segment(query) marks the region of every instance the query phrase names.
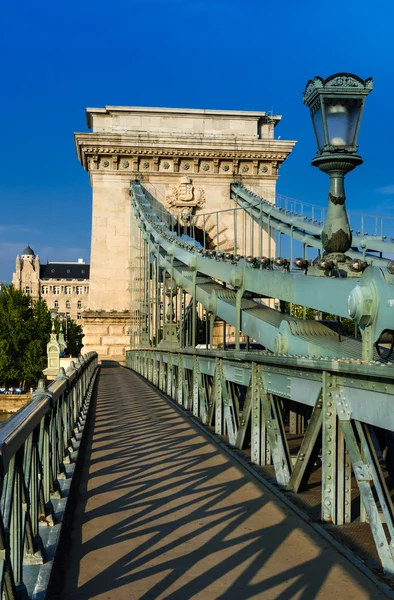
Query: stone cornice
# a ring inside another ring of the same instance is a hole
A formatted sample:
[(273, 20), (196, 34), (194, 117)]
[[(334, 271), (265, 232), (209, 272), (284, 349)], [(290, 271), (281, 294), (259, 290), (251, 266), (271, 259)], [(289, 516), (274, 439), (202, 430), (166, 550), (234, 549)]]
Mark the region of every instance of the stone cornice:
[(84, 324), (88, 323), (102, 323), (103, 320), (113, 323), (119, 323), (130, 322), (130, 312), (128, 311), (118, 312), (120, 311), (111, 311), (95, 310), (85, 309), (82, 313), (83, 320)]
[(157, 159), (163, 157), (181, 159), (239, 160), (275, 161), (281, 164), (288, 156), (296, 142), (283, 140), (261, 139), (246, 142), (245, 140), (230, 144), (228, 140), (208, 139), (161, 139), (154, 140), (148, 136), (143, 140), (137, 136), (119, 136), (111, 134), (99, 134), (75, 133), (75, 141), (78, 158), (85, 169), (89, 171), (88, 157), (104, 157), (116, 159), (120, 156), (133, 157), (137, 160), (142, 157)]

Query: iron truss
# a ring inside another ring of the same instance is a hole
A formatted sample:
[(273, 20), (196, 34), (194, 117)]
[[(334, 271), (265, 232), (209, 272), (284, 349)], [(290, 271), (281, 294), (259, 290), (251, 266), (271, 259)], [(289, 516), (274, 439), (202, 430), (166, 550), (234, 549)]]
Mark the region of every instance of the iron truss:
[(225, 436), (231, 446), (241, 450), (249, 450), (252, 464), (272, 467), (278, 485), (295, 493), (305, 490), (311, 478), (319, 478), (321, 489), (321, 521), (338, 525), (352, 523), (369, 523), (381, 564), (387, 574), (394, 575), (394, 510), (387, 478), (387, 469), (394, 475), (390, 461), (384, 461), (383, 456), (393, 443), (394, 413), (391, 408), (394, 396), (394, 373), (392, 368), (336, 361), (278, 357), (265, 353), (245, 353), (186, 350), (178, 351), (137, 349), (128, 351), (126, 365), (141, 375), (221, 436)]
[[(354, 523), (369, 523), (379, 559), (386, 573), (394, 574), (394, 518), (391, 492), (394, 486), (394, 412), (391, 407), (394, 397), (394, 371), (388, 347), (394, 336), (394, 264), (383, 255), (393, 252), (393, 241), (382, 235), (368, 236), (363, 225), (356, 231), (347, 264), (326, 264), (320, 252), (322, 222), (278, 205), (238, 183), (232, 184), (231, 195), (239, 207), (216, 213), (192, 215), (187, 225), (168, 212), (140, 182), (133, 181), (130, 188), (133, 211), (140, 230), (140, 279), (137, 335), (127, 356), (127, 366), (139, 373), (234, 446), (250, 453), (252, 463), (271, 469), (279, 486), (297, 494), (313, 483), (321, 486), (320, 511), (321, 521), (339, 526)], [(283, 301), (344, 317), (352, 318), (362, 338), (342, 336), (319, 321), (300, 320), (278, 309)], [(223, 326), (223, 343), (226, 347), (226, 326), (235, 328), (235, 350), (213, 350), (214, 330)], [(200, 323), (205, 327), (205, 350), (198, 349)], [(266, 350), (248, 352), (250, 339), (263, 345)], [(319, 251), (315, 261), (308, 258), (309, 248)], [(240, 351), (243, 338), (247, 351)], [(285, 247), (289, 258), (282, 258)]]

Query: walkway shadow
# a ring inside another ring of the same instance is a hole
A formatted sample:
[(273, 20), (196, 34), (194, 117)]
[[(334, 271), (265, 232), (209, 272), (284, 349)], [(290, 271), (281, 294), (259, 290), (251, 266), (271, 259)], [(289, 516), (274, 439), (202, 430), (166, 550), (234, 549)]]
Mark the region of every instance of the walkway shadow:
[(337, 553), (289, 509), (285, 507), (267, 490), (261, 487), (136, 375), (124, 369), (112, 369), (101, 373), (93, 426), (89, 428), (79, 491), (79, 506), (71, 527), (68, 546), (63, 545), (56, 567), (56, 574), (48, 599), (96, 599), (187, 600), (192, 598), (233, 600), (254, 598), (288, 600), (295, 598), (303, 600), (334, 597), (341, 591), (346, 592), (346, 600), (384, 597), (362, 574)]
[(121, 366), (119, 362), (115, 360), (101, 360), (100, 364), (101, 368), (108, 368), (119, 367)]

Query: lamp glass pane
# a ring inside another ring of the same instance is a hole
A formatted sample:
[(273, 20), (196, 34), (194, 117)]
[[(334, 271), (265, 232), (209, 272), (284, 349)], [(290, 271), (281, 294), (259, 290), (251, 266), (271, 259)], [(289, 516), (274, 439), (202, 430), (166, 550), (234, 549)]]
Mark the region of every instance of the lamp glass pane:
[(354, 140), (361, 107), (354, 104), (348, 104), (341, 102), (334, 103), (335, 101), (329, 104), (327, 103), (325, 107), (326, 113), (329, 144), (339, 147), (344, 146), (352, 146), (356, 142)]
[(315, 134), (319, 150), (322, 151), (324, 147), (325, 143), (324, 128), (323, 122), (322, 111), (320, 107), (319, 109), (314, 112), (312, 116), (313, 126), (314, 126)]

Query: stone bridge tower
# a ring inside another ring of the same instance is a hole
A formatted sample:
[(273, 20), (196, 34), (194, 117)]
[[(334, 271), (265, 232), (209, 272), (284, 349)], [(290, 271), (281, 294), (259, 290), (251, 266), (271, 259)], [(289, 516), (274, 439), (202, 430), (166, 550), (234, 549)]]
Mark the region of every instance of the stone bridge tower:
[[(100, 357), (124, 362), (125, 351), (129, 346), (130, 307), (132, 307), (132, 287), (138, 288), (140, 260), (139, 230), (130, 209), (129, 181), (139, 178), (154, 197), (168, 209), (178, 211), (186, 220), (192, 209), (196, 215), (235, 207), (235, 203), (230, 198), (230, 186), (233, 181), (242, 179), (244, 185), (262, 186), (273, 199), (279, 167), (292, 150), (296, 142), (274, 139), (274, 128), (282, 117), (257, 112), (107, 106), (107, 108), (87, 108), (87, 124), (92, 133), (75, 133), (77, 155), (82, 165), (89, 173), (93, 196), (89, 309), (84, 312), (85, 350), (97, 350)], [(232, 236), (233, 220), (229, 213), (229, 221), (216, 232), (212, 222), (212, 246), (225, 248)]]

